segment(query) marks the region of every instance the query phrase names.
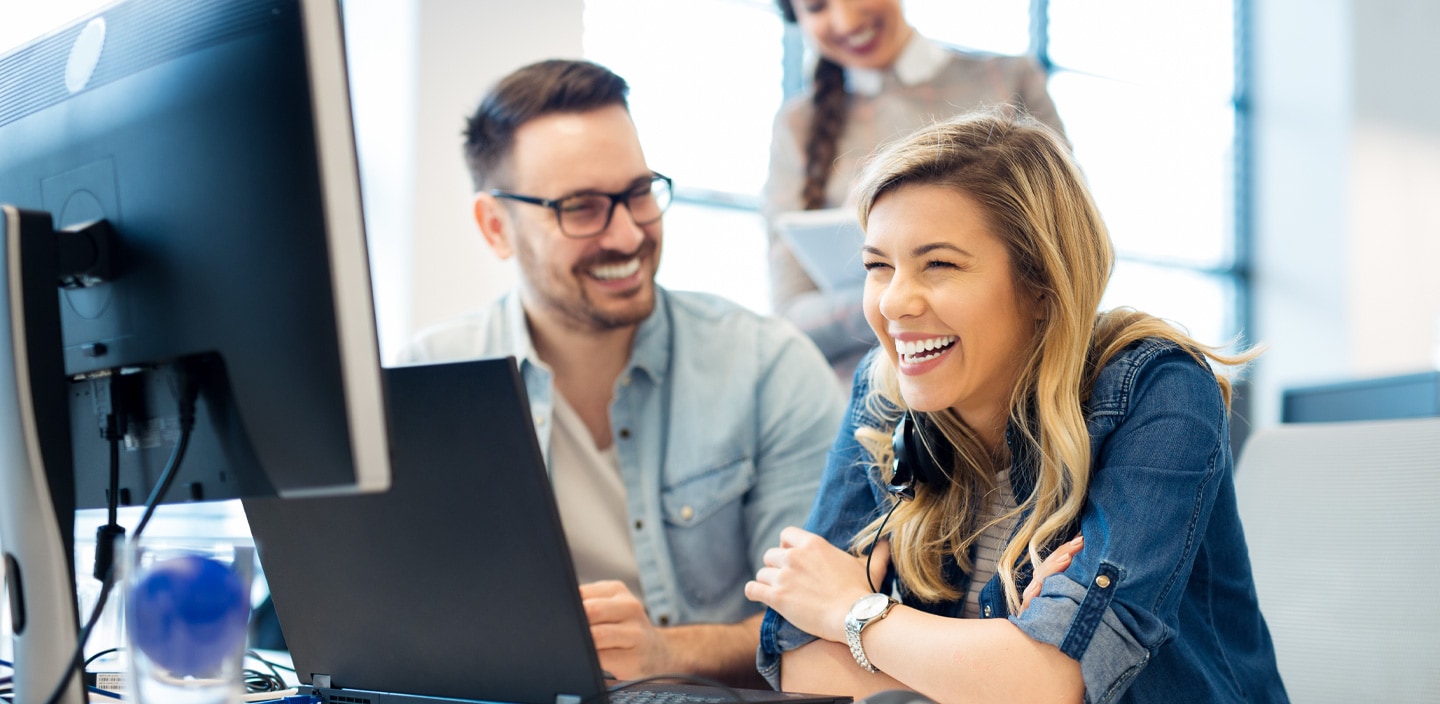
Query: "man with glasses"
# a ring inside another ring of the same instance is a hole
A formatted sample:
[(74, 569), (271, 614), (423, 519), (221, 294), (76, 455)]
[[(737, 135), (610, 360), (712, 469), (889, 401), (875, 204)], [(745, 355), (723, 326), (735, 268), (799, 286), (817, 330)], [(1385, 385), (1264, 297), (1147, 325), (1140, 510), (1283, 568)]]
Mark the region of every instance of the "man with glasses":
[(592, 62), (556, 60), (526, 66), (498, 82), (469, 119), (464, 150), (475, 189), (474, 216), (486, 241), (499, 257), (518, 261), (519, 286), (479, 313), (429, 331), (410, 349), (413, 362), (514, 355), (520, 362), (541, 447), (546, 456), (601, 666), (621, 680), (677, 671), (714, 677), (738, 684), (760, 684), (754, 665), (760, 614), (742, 591), (785, 525), (803, 525), (844, 407), (843, 393), (815, 345), (786, 322), (760, 316), (717, 296), (661, 289), (654, 281), (662, 245), (662, 216), (672, 199), (672, 180), (648, 168), (628, 110), (625, 80)]

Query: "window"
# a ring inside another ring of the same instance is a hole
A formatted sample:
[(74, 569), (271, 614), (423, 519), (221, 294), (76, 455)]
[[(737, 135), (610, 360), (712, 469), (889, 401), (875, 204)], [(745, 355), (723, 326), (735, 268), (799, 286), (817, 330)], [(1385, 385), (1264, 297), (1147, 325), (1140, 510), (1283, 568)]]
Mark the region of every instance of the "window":
[(677, 201), (666, 215), (665, 250), (657, 280), (668, 288), (707, 291), (723, 295), (761, 312), (770, 312), (766, 230), (756, 208), (766, 175), (771, 122), (783, 99), (784, 24), (771, 0), (586, 0), (584, 15), (584, 50), (586, 57), (610, 68), (629, 81), (631, 110), (651, 167), (675, 179)]
[(1016, 55), (1024, 54), (1030, 49), (1030, 0), (908, 0), (904, 5), (907, 21), (924, 35), (939, 42), (973, 50)]
[(1046, 36), (1037, 40), (1052, 66), (1050, 89), (1115, 244), (1120, 260), (1104, 305), (1129, 305), (1181, 323), (1201, 342), (1222, 345), (1244, 329), (1243, 295), (1248, 286), (1237, 244), (1237, 194), (1236, 2), (1160, 3), (1132, 0), (1096, 3), (1079, 0), (1050, 0), (1038, 3), (1047, 14)]

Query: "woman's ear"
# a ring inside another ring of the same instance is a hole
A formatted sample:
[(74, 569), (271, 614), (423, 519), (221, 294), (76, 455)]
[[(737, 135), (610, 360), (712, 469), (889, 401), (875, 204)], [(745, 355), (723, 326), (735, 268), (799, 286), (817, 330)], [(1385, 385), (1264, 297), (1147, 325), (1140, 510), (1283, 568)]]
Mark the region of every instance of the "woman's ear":
[(474, 197), (472, 204), (475, 221), (484, 239), (500, 259), (507, 259), (515, 253), (511, 239), (513, 234), (513, 225), (510, 220), (509, 213), (497, 198), (487, 193), (477, 193)]

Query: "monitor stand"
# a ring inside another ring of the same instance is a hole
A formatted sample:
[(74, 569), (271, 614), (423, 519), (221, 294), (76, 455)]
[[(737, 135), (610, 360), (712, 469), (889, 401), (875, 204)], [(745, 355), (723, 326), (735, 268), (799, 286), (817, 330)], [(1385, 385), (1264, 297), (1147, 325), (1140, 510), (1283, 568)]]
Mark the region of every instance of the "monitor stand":
[[(44, 702), (74, 661), (78, 627), (73, 561), (74, 484), (57, 284), (60, 244), (49, 214), (25, 211), (0, 205), (0, 358), (0, 544), (4, 550), (4, 570), (15, 645), (14, 702)], [(58, 701), (67, 704), (79, 704), (85, 700), (79, 677), (75, 677)]]

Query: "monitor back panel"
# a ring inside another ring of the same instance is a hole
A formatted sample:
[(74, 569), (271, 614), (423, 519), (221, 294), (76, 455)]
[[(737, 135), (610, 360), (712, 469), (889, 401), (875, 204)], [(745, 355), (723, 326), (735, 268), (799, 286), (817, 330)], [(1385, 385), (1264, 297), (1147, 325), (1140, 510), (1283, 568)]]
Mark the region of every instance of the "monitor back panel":
[(558, 695), (593, 696), (603, 687), (552, 492), (531, 422), (527, 398), (513, 358), (385, 369), (394, 473), (392, 490), (383, 494), (296, 500), (246, 499), (245, 507), (298, 676), (304, 683), (325, 674), (336, 687), (530, 704), (554, 704)]

